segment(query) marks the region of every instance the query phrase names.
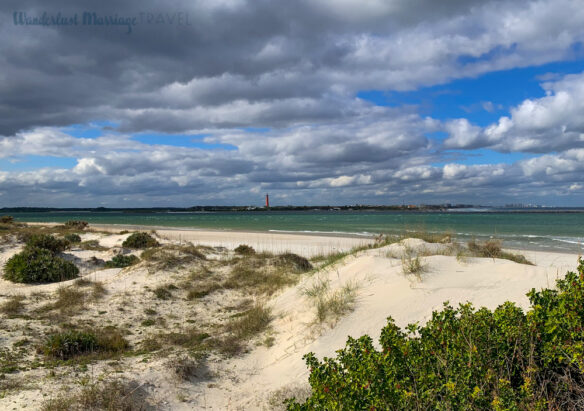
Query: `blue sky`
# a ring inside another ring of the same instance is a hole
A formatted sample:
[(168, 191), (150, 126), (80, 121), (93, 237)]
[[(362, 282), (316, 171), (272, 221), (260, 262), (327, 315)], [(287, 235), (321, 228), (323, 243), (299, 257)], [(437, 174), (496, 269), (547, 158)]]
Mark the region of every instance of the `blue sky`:
[[(274, 204), (346, 204), (367, 202), (374, 204), (462, 202), (484, 204), (529, 203), (563, 206), (584, 206), (584, 119), (584, 12), (578, 0), (451, 2), (440, 7), (434, 3), (393, 5), (375, 0), (316, 1), (292, 6), (287, 2), (259, 3), (244, 1), (188, 4), (186, 11), (198, 23), (190, 26), (170, 24), (136, 26), (130, 36), (113, 28), (7, 26), (0, 48), (4, 79), (0, 84), (4, 104), (0, 105), (0, 206), (138, 206), (216, 204), (261, 204), (264, 192), (270, 191)], [(31, 1), (29, 14), (42, 5), (48, 12), (76, 12), (76, 2), (63, 0), (50, 5)], [(146, 6), (159, 7), (149, 1), (99, 6), (128, 16)], [(12, 12), (0, 6), (3, 18)], [(185, 7), (171, 1), (166, 7)]]

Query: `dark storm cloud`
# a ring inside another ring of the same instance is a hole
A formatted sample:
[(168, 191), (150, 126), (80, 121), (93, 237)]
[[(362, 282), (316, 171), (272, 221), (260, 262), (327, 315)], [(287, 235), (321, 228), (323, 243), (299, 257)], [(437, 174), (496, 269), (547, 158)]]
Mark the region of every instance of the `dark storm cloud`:
[[(575, 1), (563, 1), (554, 8), (547, 3), (459, 1), (439, 2), (328, 0), (290, 2), (227, 0), (223, 1), (170, 1), (162, 5), (155, 1), (101, 2), (89, 5), (74, 1), (4, 1), (0, 7), (1, 28), (0, 134), (7, 135), (37, 126), (52, 126), (106, 119), (121, 123), (124, 131), (156, 130), (174, 132), (211, 127), (262, 126), (284, 126), (354, 115), (350, 97), (360, 89), (382, 88), (407, 89), (502, 68), (559, 58), (570, 50), (570, 45), (582, 38)], [(123, 27), (91, 26), (60, 26), (40, 27), (13, 25), (13, 12), (26, 12), (30, 17), (43, 14), (71, 16), (85, 11), (95, 12), (99, 16), (133, 17), (138, 22), (128, 35)], [(460, 64), (458, 56), (479, 56), (496, 48), (512, 46), (509, 52), (491, 60)], [(158, 24), (146, 22), (149, 15), (163, 18)], [(545, 18), (545, 27), (532, 25)], [(179, 25), (178, 12), (184, 18)]]

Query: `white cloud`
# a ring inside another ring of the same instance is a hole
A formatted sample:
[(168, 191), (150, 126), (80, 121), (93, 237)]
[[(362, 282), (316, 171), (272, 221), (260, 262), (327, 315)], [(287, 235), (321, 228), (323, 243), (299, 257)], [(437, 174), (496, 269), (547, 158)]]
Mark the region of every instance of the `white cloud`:
[(521, 104), (511, 109), (510, 116), (503, 116), (495, 123), (482, 129), (469, 123), (467, 119), (458, 119), (452, 121), (445, 126), (449, 136), (445, 143), (445, 147), (471, 149), (481, 147), (488, 147), (505, 152), (516, 151), (542, 153), (567, 149), (577, 147), (584, 147), (584, 109), (584, 73), (568, 75), (559, 80), (542, 84), (548, 95), (541, 98), (524, 100)]

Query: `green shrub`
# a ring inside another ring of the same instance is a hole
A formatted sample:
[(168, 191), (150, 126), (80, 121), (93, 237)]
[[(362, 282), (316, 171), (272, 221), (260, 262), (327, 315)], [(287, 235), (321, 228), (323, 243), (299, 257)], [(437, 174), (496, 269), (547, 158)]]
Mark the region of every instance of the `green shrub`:
[(245, 255), (252, 255), (256, 253), (253, 247), (243, 244), (235, 248), (234, 251), (236, 254)]
[(48, 234), (37, 234), (29, 236), (26, 242), (26, 248), (38, 248), (48, 250), (54, 253), (58, 253), (63, 251), (70, 247), (70, 243), (65, 239), (60, 239)]
[(141, 232), (137, 232), (132, 234), (123, 242), (122, 246), (128, 248), (141, 249), (159, 246), (159, 244), (152, 236), (147, 233)]
[(73, 330), (51, 335), (47, 338), (43, 347), (43, 353), (48, 356), (64, 360), (79, 355), (97, 351), (99, 347), (97, 338), (94, 333), (79, 331), (75, 331)]
[(65, 227), (73, 229), (82, 230), (83, 230), (88, 226), (88, 222), (87, 221), (77, 220), (70, 220), (64, 223)]
[(124, 268), (133, 265), (137, 264), (139, 262), (139, 258), (134, 255), (116, 255), (111, 260), (106, 262), (105, 265), (106, 268)]
[(337, 409), (478, 409), (515, 410), (582, 409), (582, 389), (584, 382), (584, 261), (580, 260), (577, 274), (569, 271), (563, 279), (557, 281), (557, 290), (547, 289), (538, 292), (534, 289), (528, 293), (531, 309), (526, 313), (511, 302), (506, 302), (493, 311), (483, 308), (476, 310), (468, 303), (455, 308), (445, 304), (443, 311), (435, 311), (425, 326), (411, 324), (403, 332), (390, 317), (380, 336), (380, 350), (376, 349), (370, 337), (366, 335), (357, 339), (349, 338), (345, 348), (338, 351), (336, 358), (326, 358), (321, 362), (311, 353), (304, 357), (310, 370), (309, 380), (312, 390), (311, 396), (302, 404), (292, 399), (287, 401), (288, 410)]
[(54, 255), (51, 251), (45, 249), (33, 247), (28, 247), (21, 252), (15, 255), (8, 260), (4, 267), (4, 278), (10, 281), (21, 283), (47, 283), (68, 280), (78, 277), (79, 269), (72, 263)]
[(65, 240), (72, 244), (76, 244), (81, 243), (81, 238), (78, 234), (72, 233), (70, 234), (66, 234), (64, 237)]

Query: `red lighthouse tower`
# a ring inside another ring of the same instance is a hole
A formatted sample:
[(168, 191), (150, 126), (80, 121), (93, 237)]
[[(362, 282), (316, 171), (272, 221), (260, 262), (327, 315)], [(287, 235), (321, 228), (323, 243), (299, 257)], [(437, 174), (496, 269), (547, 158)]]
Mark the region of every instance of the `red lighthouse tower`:
[(265, 199), (265, 207), (268, 208), (269, 208), (269, 194), (266, 194)]

